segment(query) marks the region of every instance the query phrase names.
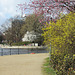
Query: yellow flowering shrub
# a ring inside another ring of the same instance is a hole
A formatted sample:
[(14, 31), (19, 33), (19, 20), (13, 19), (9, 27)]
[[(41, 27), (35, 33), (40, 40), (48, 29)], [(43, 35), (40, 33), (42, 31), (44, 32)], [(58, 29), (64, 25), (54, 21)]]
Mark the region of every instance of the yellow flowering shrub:
[(74, 53), (75, 55), (75, 13), (72, 13), (72, 12), (68, 14), (57, 20), (55, 23), (50, 21), (49, 25), (47, 22), (44, 29), (43, 27), (44, 34), (43, 32), (44, 42), (49, 48), (51, 45), (51, 60), (50, 61), (53, 65), (52, 66), (56, 71), (57, 75), (72, 75), (73, 71), (73, 57), (72, 57)]
[(52, 22), (48, 23), (50, 24), (46, 23), (45, 28), (43, 28), (44, 34), (43, 32), (44, 39), (44, 43), (49, 46), (50, 46), (50, 42), (51, 44), (52, 49), (53, 53), (56, 49), (59, 50), (60, 50), (60, 52), (66, 51), (66, 52), (74, 54), (72, 53), (75, 53), (74, 49), (75, 47), (75, 13), (70, 13), (60, 19), (59, 20), (58, 19), (56, 23)]

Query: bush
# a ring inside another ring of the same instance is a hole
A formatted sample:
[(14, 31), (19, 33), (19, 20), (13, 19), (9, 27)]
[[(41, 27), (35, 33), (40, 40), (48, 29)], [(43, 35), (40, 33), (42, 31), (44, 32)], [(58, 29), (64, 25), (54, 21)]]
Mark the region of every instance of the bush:
[(15, 46), (19, 46), (26, 45), (30, 44), (32, 42), (20, 42), (16, 43), (12, 43), (11, 45)]
[(71, 75), (72, 75), (73, 71), (73, 57), (69, 56), (71, 55), (59, 54), (51, 54), (51, 61), (50, 61), (53, 65), (52, 66), (56, 72), (57, 75), (68, 75), (66, 74)]
[(47, 22), (44, 29), (43, 27), (44, 34), (43, 35), (44, 39), (44, 43), (49, 47), (51, 46), (51, 53), (52, 51), (51, 58), (51, 62), (53, 65), (52, 66), (56, 71), (57, 75), (72, 75), (73, 71), (73, 60), (74, 62), (73, 58), (73, 54), (75, 54), (75, 13), (72, 13), (72, 12), (68, 14), (59, 19), (55, 22), (51, 22), (48, 24)]
[(45, 44), (49, 46), (50, 46), (50, 42), (51, 43), (52, 49), (52, 51), (57, 50), (61, 51), (63, 53), (64, 52), (68, 54), (68, 53), (73, 55), (74, 53), (75, 55), (75, 13), (70, 13), (66, 15), (60, 19), (55, 22), (51, 22), (48, 24), (47, 22), (44, 29), (43, 27), (44, 34), (43, 35)]

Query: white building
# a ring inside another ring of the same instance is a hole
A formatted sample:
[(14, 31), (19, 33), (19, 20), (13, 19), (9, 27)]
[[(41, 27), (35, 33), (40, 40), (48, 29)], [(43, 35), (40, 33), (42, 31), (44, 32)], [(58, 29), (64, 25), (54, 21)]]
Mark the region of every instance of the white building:
[(35, 40), (35, 39), (39, 37), (39, 34), (33, 31), (29, 32), (28, 30), (22, 39), (23, 43), (25, 41), (31, 41), (31, 42)]

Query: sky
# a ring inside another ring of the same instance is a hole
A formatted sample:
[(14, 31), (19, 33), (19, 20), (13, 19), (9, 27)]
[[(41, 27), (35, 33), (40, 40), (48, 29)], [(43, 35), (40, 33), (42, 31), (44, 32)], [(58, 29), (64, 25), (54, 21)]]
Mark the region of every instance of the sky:
[(5, 21), (5, 20), (15, 16), (16, 15), (21, 15), (21, 11), (15, 11), (18, 10), (17, 6), (16, 8), (17, 4), (24, 3), (26, 2), (27, 3), (31, 0), (0, 0), (0, 25), (2, 25)]

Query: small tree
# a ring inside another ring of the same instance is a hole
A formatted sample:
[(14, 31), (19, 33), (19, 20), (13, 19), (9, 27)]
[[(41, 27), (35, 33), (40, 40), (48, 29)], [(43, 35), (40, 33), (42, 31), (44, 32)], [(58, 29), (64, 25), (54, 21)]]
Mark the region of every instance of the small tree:
[(21, 29), (24, 23), (24, 21), (23, 20), (15, 19), (14, 18), (14, 22), (13, 20), (11, 25), (12, 37), (12, 41), (15, 42), (13, 41), (18, 42), (22, 40), (22, 36), (23, 36), (21, 33)]
[(14, 18), (11, 22), (11, 26), (9, 27), (5, 30), (5, 37), (7, 41), (8, 44), (9, 42), (9, 44), (13, 42), (20, 42), (22, 40), (22, 36), (23, 36), (21, 33), (21, 29), (23, 25), (25, 22), (24, 21), (20, 19)]

